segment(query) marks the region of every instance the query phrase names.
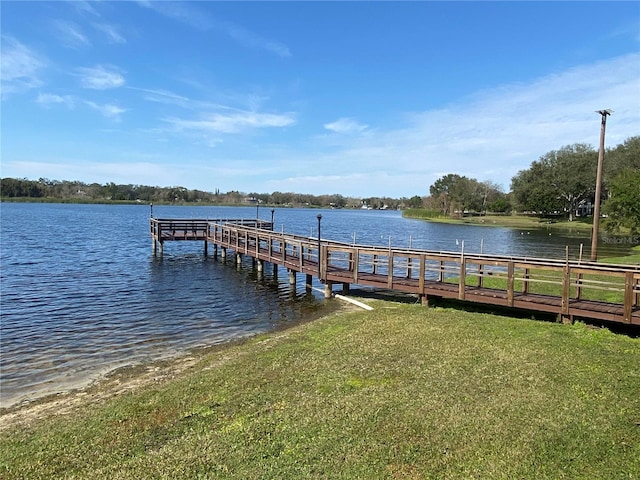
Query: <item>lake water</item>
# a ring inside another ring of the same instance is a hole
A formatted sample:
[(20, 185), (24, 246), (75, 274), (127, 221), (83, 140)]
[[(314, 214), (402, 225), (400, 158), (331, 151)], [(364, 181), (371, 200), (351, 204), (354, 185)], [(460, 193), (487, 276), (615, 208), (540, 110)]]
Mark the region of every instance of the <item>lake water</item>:
[[(234, 262), (204, 257), (202, 242), (166, 242), (163, 257), (153, 257), (149, 232), (149, 205), (90, 205), (2, 203), (1, 207), (0, 240), (0, 407), (6, 407), (44, 395), (81, 386), (120, 366), (140, 364), (185, 353), (196, 347), (216, 344), (289, 325), (327, 308), (327, 303), (318, 292), (306, 293), (302, 274), (298, 286), (292, 289), (284, 272), (276, 278), (269, 267), (259, 279), (249, 258), (238, 268)], [(275, 229), (303, 235), (317, 235), (317, 214), (322, 213), (321, 234), (325, 239), (366, 244), (460, 252), (464, 241), (465, 252), (480, 252), (519, 256), (564, 258), (567, 244), (571, 255), (575, 259), (583, 243), (586, 253), (590, 245), (589, 234), (559, 235), (545, 230), (523, 231), (502, 228), (441, 224), (405, 219), (397, 211), (275, 209)], [(154, 206), (154, 216), (164, 218), (256, 218), (256, 207), (198, 207)], [(604, 242), (599, 248), (600, 256), (619, 253), (629, 246), (624, 242)], [(265, 220), (271, 220), (271, 208), (259, 208), (258, 215)]]

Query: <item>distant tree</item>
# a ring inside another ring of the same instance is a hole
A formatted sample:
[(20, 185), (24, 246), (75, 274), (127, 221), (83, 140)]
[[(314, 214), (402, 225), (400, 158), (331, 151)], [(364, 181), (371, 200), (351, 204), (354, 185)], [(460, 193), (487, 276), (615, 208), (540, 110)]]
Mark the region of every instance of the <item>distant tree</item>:
[(415, 195), (407, 200), (405, 203), (408, 208), (422, 208), (423, 206), (423, 198), (419, 196)]
[(2, 197), (23, 197), (40, 198), (46, 195), (46, 189), (40, 182), (24, 179), (3, 178), (0, 182), (0, 192)]
[(452, 206), (457, 200), (461, 189), (460, 185), (464, 180), (466, 178), (456, 174), (448, 174), (436, 180), (430, 187), (429, 191), (431, 196), (438, 205), (440, 211), (445, 215), (452, 213)]
[(492, 202), (487, 205), (487, 209), (489, 212), (500, 213), (506, 213), (511, 212), (512, 208), (511, 202), (509, 200), (508, 195), (503, 194), (497, 198)]
[(636, 233), (640, 232), (640, 169), (627, 169), (620, 172), (611, 182), (609, 190), (611, 197), (603, 204), (603, 212), (609, 216), (603, 221), (605, 228), (618, 232), (621, 228), (629, 228), (632, 233)]
[(430, 188), (431, 198), (426, 202), (429, 208), (435, 208), (441, 211), (444, 215), (449, 215), (457, 211), (462, 214), (466, 211), (479, 212), (486, 212), (488, 205), (504, 195), (499, 186), (489, 181), (480, 182), (476, 179), (454, 174), (448, 174), (438, 179)]
[(535, 211), (543, 215), (558, 211), (565, 212), (571, 221), (580, 202), (592, 195), (595, 188), (597, 154), (589, 145), (579, 144), (571, 146), (566, 146), (557, 151), (551, 151), (532, 163), (529, 169), (521, 171), (512, 179), (511, 189), (520, 208), (526, 211)]
[(499, 185), (489, 181), (485, 181), (480, 184), (480, 195), (482, 199), (482, 207), (477, 211), (486, 212), (488, 211), (493, 212), (505, 212), (509, 210), (509, 202), (507, 196)]
[(623, 143), (605, 152), (603, 168), (603, 182), (605, 185), (619, 175), (621, 171), (630, 170), (632, 171), (640, 169), (640, 136), (637, 136), (629, 138)]

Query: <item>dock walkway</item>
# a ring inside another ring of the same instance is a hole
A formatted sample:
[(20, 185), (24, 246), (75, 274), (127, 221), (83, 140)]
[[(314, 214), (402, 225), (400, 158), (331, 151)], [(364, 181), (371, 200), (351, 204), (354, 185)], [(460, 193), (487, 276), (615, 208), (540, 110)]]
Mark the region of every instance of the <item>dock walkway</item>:
[(556, 314), (560, 320), (569, 321), (580, 318), (636, 325), (640, 325), (640, 265), (619, 265), (546, 259), (434, 251), (341, 243), (325, 239), (274, 232), (270, 222), (259, 220), (217, 219), (164, 219), (150, 218), (150, 228), (154, 254), (161, 253), (166, 241), (203, 241), (208, 255), (208, 245), (213, 245), (215, 255), (227, 256), (229, 250), (234, 251), (238, 262), (244, 256), (251, 256), (262, 270), (264, 261), (286, 268), (294, 284), (296, 273), (306, 274), (309, 287), (313, 276), (325, 284), (325, 295), (330, 297), (333, 285), (341, 284), (346, 292), (351, 284), (391, 290), (417, 295), (425, 305), (433, 298), (444, 298)]

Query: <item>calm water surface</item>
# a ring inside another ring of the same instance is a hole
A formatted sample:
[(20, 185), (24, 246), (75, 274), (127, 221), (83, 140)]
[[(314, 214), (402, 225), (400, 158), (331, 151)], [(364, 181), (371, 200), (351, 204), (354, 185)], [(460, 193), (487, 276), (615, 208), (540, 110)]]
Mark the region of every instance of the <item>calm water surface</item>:
[[(204, 256), (201, 242), (167, 243), (162, 257), (153, 257), (148, 229), (149, 205), (1, 204), (0, 243), (1, 332), (0, 407), (83, 385), (118, 367), (142, 363), (185, 353), (194, 347), (210, 345), (288, 325), (327, 307), (318, 293), (306, 294), (303, 283), (292, 289), (284, 272), (276, 279), (269, 267), (259, 280), (248, 258), (241, 266)], [(322, 213), (322, 238), (371, 245), (410, 246), (434, 250), (460, 251), (464, 242), (466, 252), (480, 252), (523, 256), (564, 257), (567, 244), (573, 258), (579, 253), (580, 244), (590, 245), (588, 235), (558, 236), (547, 231), (523, 231), (500, 228), (446, 225), (401, 218), (401, 212), (390, 211), (275, 209), (275, 229), (305, 235), (317, 235), (317, 213)], [(168, 218), (256, 218), (256, 207), (185, 207), (155, 206), (154, 216)], [(271, 219), (270, 209), (258, 209), (261, 219)]]

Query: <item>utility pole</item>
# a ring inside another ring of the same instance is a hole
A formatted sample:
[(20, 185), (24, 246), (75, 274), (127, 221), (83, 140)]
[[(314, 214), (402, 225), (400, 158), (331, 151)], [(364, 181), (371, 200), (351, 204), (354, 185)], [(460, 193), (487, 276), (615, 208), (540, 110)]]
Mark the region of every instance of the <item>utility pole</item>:
[(599, 150), (596, 183), (595, 197), (594, 202), (593, 225), (590, 261), (597, 261), (597, 249), (600, 214), (600, 204), (602, 185), (602, 175), (604, 155), (606, 120), (607, 118), (613, 111), (609, 109), (595, 111), (601, 115), (601, 128)]

